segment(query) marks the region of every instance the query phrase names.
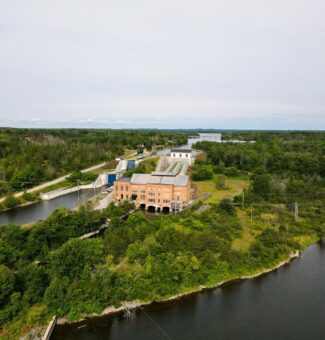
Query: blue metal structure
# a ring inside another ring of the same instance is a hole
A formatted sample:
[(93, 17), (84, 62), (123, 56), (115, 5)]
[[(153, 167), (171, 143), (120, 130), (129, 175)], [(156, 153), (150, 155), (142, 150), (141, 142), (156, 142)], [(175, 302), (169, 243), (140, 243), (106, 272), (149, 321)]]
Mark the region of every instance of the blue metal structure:
[(106, 175), (108, 176), (108, 184), (109, 186), (113, 185), (113, 184), (116, 180), (116, 174), (110, 174)]

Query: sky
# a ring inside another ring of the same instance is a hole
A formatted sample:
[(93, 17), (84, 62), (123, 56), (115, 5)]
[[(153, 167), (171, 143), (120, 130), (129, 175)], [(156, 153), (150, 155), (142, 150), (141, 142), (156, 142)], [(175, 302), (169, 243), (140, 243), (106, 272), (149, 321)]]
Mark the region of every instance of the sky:
[(151, 0), (75, 0), (35, 1), (2, 0), (0, 4), (0, 126), (28, 127), (133, 128), (285, 129), (325, 130), (325, 0), (319, 0)]

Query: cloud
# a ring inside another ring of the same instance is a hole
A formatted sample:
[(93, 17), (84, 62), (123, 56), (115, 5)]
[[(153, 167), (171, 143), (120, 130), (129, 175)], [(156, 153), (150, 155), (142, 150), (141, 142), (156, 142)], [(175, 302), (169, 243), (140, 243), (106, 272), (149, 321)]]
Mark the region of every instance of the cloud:
[(36, 0), (23, 3), (17, 0), (0, 3), (0, 44), (1, 48), (0, 79), (0, 124), (23, 124), (22, 116), (27, 125), (36, 117), (44, 125), (92, 126), (97, 125), (113, 126), (194, 127), (201, 126), (239, 128), (246, 124), (253, 126), (290, 128), (298, 125), (306, 128), (325, 127), (325, 69), (322, 64), (325, 57), (325, 24), (321, 14), (325, 9), (325, 2), (318, 0), (295, 0), (263, 2), (257, 0), (201, 1), (139, 1), (124, 0), (116, 2), (79, 0), (47, 2)]

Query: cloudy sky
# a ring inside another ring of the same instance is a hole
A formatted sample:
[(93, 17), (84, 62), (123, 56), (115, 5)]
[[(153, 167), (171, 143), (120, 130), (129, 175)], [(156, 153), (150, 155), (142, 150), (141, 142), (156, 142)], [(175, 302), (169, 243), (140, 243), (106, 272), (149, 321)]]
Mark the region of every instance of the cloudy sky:
[(155, 0), (76, 0), (34, 1), (5, 0), (0, 2), (0, 126), (35, 127), (100, 127), (123, 128), (127, 127), (184, 128), (291, 129), (325, 129), (325, 0)]

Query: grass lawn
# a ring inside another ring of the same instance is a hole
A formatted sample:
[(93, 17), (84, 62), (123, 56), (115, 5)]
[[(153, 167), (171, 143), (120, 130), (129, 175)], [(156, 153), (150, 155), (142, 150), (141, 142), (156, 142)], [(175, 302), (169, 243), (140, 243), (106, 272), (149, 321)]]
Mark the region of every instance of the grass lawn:
[(261, 232), (258, 230), (254, 229), (254, 220), (253, 223), (250, 221), (250, 217), (248, 213), (248, 211), (245, 211), (240, 209), (236, 209), (239, 220), (243, 228), (243, 234), (241, 238), (237, 238), (233, 240), (232, 245), (232, 249), (238, 251), (247, 251), (249, 248), (251, 244), (255, 239), (255, 237)]
[(140, 163), (140, 165), (145, 167), (145, 172), (148, 173), (152, 173), (150, 172), (155, 171), (159, 158), (160, 157), (152, 157), (154, 158), (147, 159)]
[(124, 153), (123, 155), (124, 157), (128, 157), (132, 155), (137, 153), (137, 150), (133, 149), (124, 149)]
[(214, 175), (213, 179), (205, 181), (192, 181), (192, 186), (196, 189), (194, 199), (207, 193), (211, 193), (211, 196), (204, 203), (216, 203), (226, 198), (232, 199), (235, 196), (239, 194), (249, 185), (249, 181), (243, 177), (233, 178), (227, 178), (226, 183), (226, 189), (221, 190), (216, 188), (216, 181), (217, 175)]

